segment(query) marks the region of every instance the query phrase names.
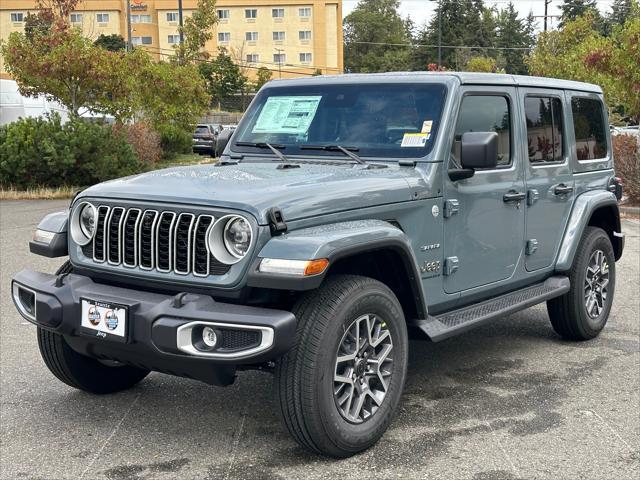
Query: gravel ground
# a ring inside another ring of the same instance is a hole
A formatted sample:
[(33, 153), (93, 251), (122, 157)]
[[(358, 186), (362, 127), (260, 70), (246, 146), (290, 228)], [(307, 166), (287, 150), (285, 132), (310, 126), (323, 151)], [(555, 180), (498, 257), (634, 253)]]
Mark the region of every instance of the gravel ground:
[(33, 328), (14, 311), (9, 292), (12, 274), (26, 267), (52, 272), (62, 261), (29, 255), (27, 242), (35, 225), (44, 214), (67, 207), (68, 201), (6, 201), (0, 205), (0, 388), (0, 478), (5, 479), (97, 479), (338, 478), (393, 478), (500, 479), (537, 478), (638, 479), (640, 474), (640, 334), (638, 316), (640, 309), (640, 222), (624, 221), (627, 245), (618, 269), (617, 293), (610, 320), (601, 337), (580, 344), (562, 341), (553, 333), (543, 306), (529, 309), (445, 342), (412, 341), (408, 383), (396, 420), (377, 446), (358, 456), (340, 462), (307, 454), (291, 440), (275, 414), (269, 373), (243, 372), (231, 388), (215, 388), (197, 382), (154, 373), (136, 387), (124, 393), (98, 397), (75, 391), (55, 379), (40, 360)]

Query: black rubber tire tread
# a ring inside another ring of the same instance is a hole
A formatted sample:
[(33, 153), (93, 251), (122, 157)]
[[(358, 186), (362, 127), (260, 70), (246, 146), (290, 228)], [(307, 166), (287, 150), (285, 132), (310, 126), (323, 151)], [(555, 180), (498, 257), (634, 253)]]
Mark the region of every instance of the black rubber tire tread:
[(74, 388), (96, 394), (106, 394), (121, 391), (129, 388), (136, 384), (148, 375), (149, 371), (128, 365), (118, 366), (108, 366), (95, 359), (77, 353), (67, 345), (62, 335), (37, 327), (37, 334), (39, 350), (46, 366), (60, 381)]
[[(569, 275), (571, 286), (567, 293), (559, 297), (547, 301), (547, 310), (553, 329), (562, 337), (568, 340), (580, 341), (595, 338), (605, 326), (613, 301), (615, 289), (615, 258), (610, 239), (606, 232), (600, 228), (590, 226), (586, 228), (577, 250)], [(602, 315), (604, 320), (599, 328), (594, 329), (588, 324), (584, 305), (583, 292), (583, 277), (590, 257), (596, 246), (603, 250), (609, 263), (609, 300)]]
[[(386, 290), (389, 296), (396, 300), (398, 311), (403, 312), (395, 296), (384, 284), (370, 278), (353, 275), (336, 275), (326, 279), (320, 288), (304, 296), (292, 309), (298, 321), (295, 346), (277, 362), (274, 384), (279, 413), (293, 438), (302, 446), (315, 453), (341, 458), (347, 457), (367, 448), (376, 442), (387, 427), (365, 447), (350, 451), (335, 445), (327, 435), (317, 435), (317, 425), (315, 435), (310, 425), (312, 421), (305, 413), (305, 403), (309, 403), (312, 393), (309, 389), (305, 390), (301, 385), (301, 378), (311, 378), (314, 365), (314, 357), (320, 348), (323, 336), (329, 327), (333, 318), (332, 313), (351, 296), (369, 285), (375, 285)], [(406, 325), (402, 317), (402, 326), (406, 343)]]

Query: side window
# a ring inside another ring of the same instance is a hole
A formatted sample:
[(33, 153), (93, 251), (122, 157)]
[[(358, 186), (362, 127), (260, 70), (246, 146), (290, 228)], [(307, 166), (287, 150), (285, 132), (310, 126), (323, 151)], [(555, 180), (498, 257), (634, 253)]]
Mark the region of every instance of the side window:
[(560, 99), (552, 97), (526, 97), (524, 102), (526, 119), (529, 162), (534, 163), (560, 161), (564, 158), (563, 143), (562, 106)]
[(598, 99), (574, 97), (571, 102), (573, 117), (577, 156), (578, 160), (589, 160), (602, 158), (606, 157), (607, 151), (606, 128), (605, 128), (603, 107), (602, 103)]
[(463, 98), (461, 108), (457, 122), (454, 140), (452, 148), (453, 161), (459, 162), (462, 135), (467, 132), (485, 132), (492, 131), (498, 133), (498, 166), (508, 166), (511, 162), (511, 119), (509, 103), (507, 97), (496, 95), (470, 95)]

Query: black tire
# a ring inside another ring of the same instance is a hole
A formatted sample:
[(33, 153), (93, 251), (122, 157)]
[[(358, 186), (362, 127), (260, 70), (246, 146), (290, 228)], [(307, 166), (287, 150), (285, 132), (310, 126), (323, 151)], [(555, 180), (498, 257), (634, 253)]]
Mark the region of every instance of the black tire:
[[(381, 282), (369, 278), (349, 275), (338, 275), (327, 278), (319, 289), (308, 294), (297, 303), (293, 311), (298, 321), (295, 345), (276, 365), (275, 390), (281, 416), (290, 433), (300, 445), (313, 452), (340, 458), (351, 456), (368, 448), (377, 442), (389, 426), (401, 396), (406, 375), (408, 352), (407, 330), (402, 308), (393, 292)], [(382, 328), (389, 330), (392, 342), (392, 365), (388, 367), (391, 374), (384, 398), (371, 416), (360, 423), (349, 422), (340, 412), (334, 394), (334, 377), (339, 346), (343, 345), (347, 329), (355, 324), (358, 317), (372, 315), (382, 323)]]
[[(615, 258), (613, 248), (609, 237), (604, 230), (596, 227), (587, 227), (579, 244), (569, 276), (571, 285), (570, 289), (566, 294), (548, 301), (547, 308), (551, 323), (555, 331), (564, 338), (570, 340), (587, 340), (596, 337), (606, 325), (611, 308), (615, 291)], [(588, 314), (585, 297), (585, 281), (589, 264), (594, 252), (602, 251), (608, 265), (608, 274), (607, 297), (603, 304), (602, 310), (594, 319)]]
[(46, 366), (59, 380), (74, 388), (96, 394), (106, 394), (121, 391), (129, 388), (136, 384), (148, 375), (150, 371), (126, 365), (118, 366), (108, 366), (95, 359), (79, 354), (70, 347), (62, 335), (37, 327), (37, 335), (40, 352)]

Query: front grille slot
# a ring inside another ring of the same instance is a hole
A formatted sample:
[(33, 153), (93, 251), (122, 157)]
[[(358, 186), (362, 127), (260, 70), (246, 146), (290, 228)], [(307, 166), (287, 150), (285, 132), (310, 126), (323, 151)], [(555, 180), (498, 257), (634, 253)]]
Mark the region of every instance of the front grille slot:
[(182, 275), (192, 274), (199, 277), (225, 275), (231, 267), (216, 259), (211, 253), (208, 247), (208, 237), (215, 221), (214, 216), (205, 214), (199, 215), (187, 212), (158, 211), (135, 208), (111, 207), (102, 205), (97, 207), (98, 217), (94, 239), (92, 243), (82, 249), (84, 255), (100, 263), (107, 262), (111, 265), (122, 265), (129, 268), (137, 268), (165, 273), (173, 272)]

